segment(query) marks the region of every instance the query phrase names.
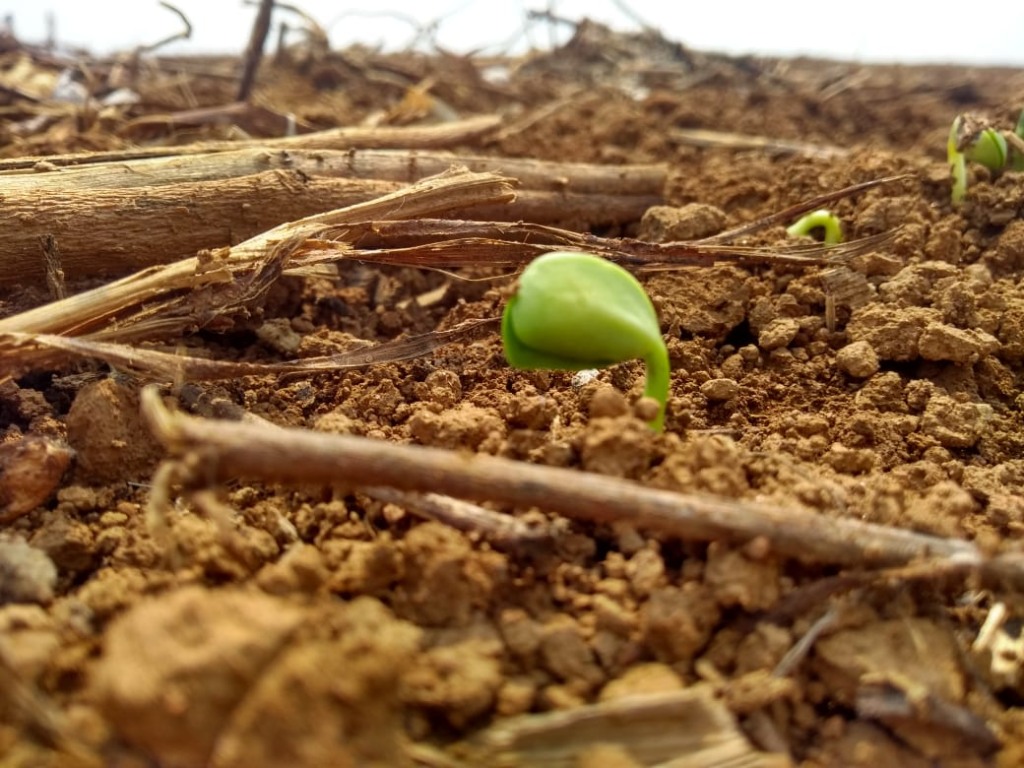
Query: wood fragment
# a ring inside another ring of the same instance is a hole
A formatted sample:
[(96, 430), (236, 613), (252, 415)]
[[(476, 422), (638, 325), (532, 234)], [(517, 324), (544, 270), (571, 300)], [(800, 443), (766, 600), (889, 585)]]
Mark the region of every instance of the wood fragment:
[(46, 234), (39, 239), (42, 250), (46, 284), (52, 301), (66, 298), (67, 293), (62, 260), (56, 239), (52, 234)]
[(699, 684), (680, 691), (632, 696), (564, 711), (522, 716), (495, 723), (461, 748), (472, 765), (517, 765), (547, 768), (571, 768), (578, 765), (580, 755), (603, 744), (622, 747), (634, 765), (722, 768), (741, 765), (750, 768), (785, 768), (793, 764), (786, 756), (759, 752), (752, 747), (711, 684)]
[(160, 157), (171, 157), (240, 150), (244, 148), (326, 150), (345, 150), (358, 148), (395, 149), (439, 149), (470, 144), (495, 131), (503, 123), (499, 115), (483, 115), (458, 121), (434, 125), (394, 127), (390, 126), (370, 127), (343, 127), (289, 137), (235, 141), (207, 141), (178, 146), (157, 146), (88, 153), (77, 153), (13, 158), (0, 160), (0, 171), (29, 170), (39, 165), (67, 167), (90, 163), (126, 161)]
[(201, 249), (229, 246), (278, 224), (328, 209), (349, 206), (395, 192), (401, 186), (394, 182), (342, 179), (313, 179), (291, 171), (271, 171), (237, 179), (124, 191), (112, 189), (4, 193), (4, 204), (0, 211), (0, 227), (6, 234), (0, 265), (0, 286), (43, 284), (46, 262), (40, 257), (39, 238), (52, 237), (59, 241), (66, 280), (114, 276), (191, 256)]
[(0, 190), (5, 204), (0, 211), (0, 227), (8, 233), (0, 263), (0, 286), (41, 282), (46, 271), (38, 249), (39, 238), (53, 238), (60, 242), (63, 268), (67, 279), (115, 275), (191, 256), (201, 249), (228, 246), (278, 224), (375, 198), (455, 167), (486, 168), (507, 167), (527, 183), (514, 202), (449, 210), (448, 216), (505, 221), (581, 222), (589, 226), (604, 226), (637, 220), (648, 207), (661, 203), (665, 171), (663, 166), (606, 167), (583, 164), (565, 164), (404, 152), (299, 152), (252, 149), (226, 153), (85, 165), (42, 173), (10, 172), (0, 176)]
[(661, 196), (667, 177), (666, 164), (610, 165), (553, 162), (524, 158), (508, 158), (425, 150), (381, 150), (367, 149), (333, 150), (281, 149), (256, 146), (230, 151), (143, 159), (87, 162), (46, 171), (18, 169), (0, 172), (0, 188), (5, 194), (15, 190), (60, 191), (152, 187), (228, 179), (271, 171), (295, 171), (315, 177), (385, 180), (410, 184), (459, 166), (475, 172), (494, 172), (517, 179), (521, 188), (566, 193), (571, 192), (631, 196)]
[[(515, 195), (509, 179), (491, 174), (459, 173), (435, 177), (368, 202), (318, 214), (284, 224), (261, 233), (240, 244), (159, 267), (150, 268), (94, 289), (0, 320), (0, 333), (49, 333), (75, 335), (105, 331), (95, 339), (124, 341), (172, 336), (197, 325), (196, 308), (189, 309), (190, 296), (204, 297), (207, 324), (217, 318), (216, 303), (230, 302), (231, 296), (205, 296), (203, 288), (233, 283), (235, 275), (247, 276), (275, 250), (287, 246), (290, 255), (296, 244), (318, 236), (334, 226), (356, 221), (435, 215), (471, 204), (513, 200)], [(228, 319), (221, 311), (219, 319)]]

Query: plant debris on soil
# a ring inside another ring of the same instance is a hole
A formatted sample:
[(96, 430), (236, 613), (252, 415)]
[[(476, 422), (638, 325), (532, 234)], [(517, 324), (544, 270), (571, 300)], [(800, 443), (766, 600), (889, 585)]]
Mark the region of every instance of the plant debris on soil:
[[(241, 94), (238, 82), (254, 58), (170, 58), (150, 52), (93, 60), (0, 39), (0, 219), (6, 236), (0, 259), (0, 763), (7, 766), (826, 766), (1024, 765), (1024, 282), (1024, 177), (973, 166), (966, 201), (953, 206), (945, 147), (951, 121), (966, 112), (1012, 127), (1024, 104), (1024, 70), (725, 57), (692, 51), (649, 32), (630, 36), (582, 21), (566, 46), (517, 58), (329, 49), (314, 25), (301, 42), (268, 53)], [(590, 372), (518, 371), (506, 365), (496, 324), (520, 267), (536, 254), (565, 247), (598, 251), (634, 270), (656, 305), (673, 370), (664, 433), (651, 431), (641, 361)], [(843, 189), (831, 204), (848, 241), (834, 250), (787, 235), (780, 213)]]

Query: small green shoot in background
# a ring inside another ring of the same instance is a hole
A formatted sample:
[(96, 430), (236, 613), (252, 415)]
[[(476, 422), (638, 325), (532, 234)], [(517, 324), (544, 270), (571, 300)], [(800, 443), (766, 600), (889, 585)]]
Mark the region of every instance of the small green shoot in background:
[(819, 229), (823, 231), (823, 241), (825, 245), (835, 245), (843, 242), (843, 234), (840, 219), (830, 211), (825, 209), (819, 209), (804, 216), (787, 228), (787, 234), (791, 236), (808, 236), (815, 230)]
[(658, 432), (663, 429), (670, 382), (670, 366), (668, 353), (653, 304), (639, 282), (625, 269), (596, 255), (580, 252), (555, 252), (541, 256), (529, 264), (520, 276), (516, 293), (509, 300), (502, 317), (502, 335), (507, 361), (517, 369), (581, 370), (605, 367), (632, 359), (643, 359), (646, 365), (645, 395), (659, 402), (658, 414), (649, 425)]
[(968, 183), (967, 174), (967, 161), (974, 162), (984, 166), (995, 174), (1001, 173), (1005, 170), (1024, 171), (1024, 110), (1022, 112), (1013, 131), (1001, 131), (975, 117), (968, 115), (958, 115), (951, 125), (947, 141), (947, 160), (950, 166), (952, 182), (951, 200), (954, 205), (960, 205), (966, 196)]

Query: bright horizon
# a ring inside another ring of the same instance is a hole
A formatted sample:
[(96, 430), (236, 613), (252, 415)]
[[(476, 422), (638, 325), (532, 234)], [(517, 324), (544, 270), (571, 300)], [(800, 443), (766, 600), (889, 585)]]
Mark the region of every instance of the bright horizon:
[[(297, 4), (326, 28), (336, 49), (358, 42), (393, 49), (405, 48), (416, 35), (416, 23), (438, 22), (436, 38), (441, 46), (459, 53), (482, 48), (488, 52), (519, 51), (561, 43), (569, 36), (565, 28), (551, 29), (540, 23), (527, 24), (527, 11), (548, 8), (561, 17), (578, 20), (585, 16), (620, 30), (637, 30), (636, 18), (660, 30), (664, 36), (695, 50), (774, 56), (811, 56), (853, 61), (878, 62), (995, 65), (1024, 67), (1024, 5), (1003, 0), (985, 3), (984, 18), (975, 23), (963, 17), (964, 3), (939, 0), (928, 5), (878, 0), (862, 0), (854, 13), (847, 4), (828, 5), (807, 0), (781, 0), (771, 3), (739, 0), (728, 5), (728, 14), (721, 14), (722, 3), (695, 2), (668, 6), (657, 0), (560, 0), (497, 2), (482, 0), (389, 0), (375, 13), (368, 3), (339, 3), (334, 0), (301, 0)], [(24, 42), (41, 42), (46, 37), (46, 13), (54, 12), (58, 43), (103, 54), (128, 49), (164, 38), (181, 28), (180, 20), (153, 0), (89, 0), (12, 0), (0, 5), (3, 15), (13, 15), (16, 35)], [(256, 7), (229, 0), (178, 0), (173, 3), (188, 16), (193, 26), (193, 39), (160, 49), (166, 53), (240, 53), (247, 41)], [(275, 19), (287, 19), (293, 27), (298, 21), (294, 15), (277, 9)]]

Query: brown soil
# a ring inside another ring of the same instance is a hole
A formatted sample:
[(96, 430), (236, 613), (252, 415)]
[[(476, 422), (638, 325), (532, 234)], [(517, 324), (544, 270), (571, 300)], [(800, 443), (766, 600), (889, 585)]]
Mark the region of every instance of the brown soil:
[[(138, 415), (138, 382), (101, 371), (70, 376), (32, 375), (0, 388), (0, 427), (5, 444), (28, 435), (68, 443), (77, 454), (70, 474), (50, 500), (24, 490), (26, 512), (5, 524), (0, 555), (0, 754), (4, 765), (240, 766), (457, 765), (467, 740), (516, 715), (574, 710), (589, 703), (713, 683), (757, 749), (784, 749), (798, 766), (1024, 765), (1024, 681), (1014, 660), (1024, 604), (1017, 588), (923, 571), (834, 587), (837, 570), (777, 557), (761, 541), (742, 546), (672, 540), (631, 527), (564, 523), (554, 556), (522, 556), (352, 491), (231, 484), (216, 497), (230, 524), (183, 500), (169, 520), (177, 556), (168, 563), (144, 518), (150, 478), (162, 455)], [(1019, 550), (1024, 531), (1024, 285), (1024, 177), (975, 169), (966, 205), (952, 209), (943, 152), (953, 116), (971, 110), (1011, 126), (1024, 102), (1024, 72), (693, 58), (668, 46), (665, 62), (639, 70), (576, 45), (516, 69), (508, 82), (488, 86), (461, 59), (394, 57), (394, 71), (437, 77), (434, 93), (459, 114), (505, 110), (513, 126), (485, 149), (495, 155), (592, 162), (667, 162), (671, 169), (665, 204), (682, 209), (610, 235), (702, 237), (842, 186), (897, 173), (910, 177), (835, 205), (851, 238), (895, 230), (890, 244), (849, 264), (870, 298), (856, 308), (839, 303), (836, 330), (828, 329), (820, 270), (785, 267), (695, 267), (644, 281), (659, 311), (674, 367), (666, 433), (654, 435), (634, 412), (644, 378), (640, 364), (616, 365), (581, 386), (570, 374), (507, 369), (496, 336), (405, 364), (296, 380), (252, 378), (221, 382), (209, 391), (277, 424), (478, 452), (628, 478), (659, 488), (756, 501), (975, 541), (987, 551)], [(398, 310), (400, 302), (437, 284), (411, 271), (363, 271), (340, 283), (292, 280), (271, 296), (267, 316), (312, 354), (353, 337), (377, 341), (500, 312), (506, 289), (457, 284), (425, 311)], [(359, 79), (329, 56), (265, 67), (257, 101), (318, 126), (355, 123), (375, 110), (396, 110), (402, 91)], [(700, 127), (846, 148), (850, 154), (832, 159), (688, 145), (675, 131)], [(96, 125), (88, 132), (12, 139), (6, 155), (121, 146)], [(255, 336), (207, 334), (188, 343), (211, 356), (269, 360), (279, 353)], [(565, 763), (521, 760), (519, 764), (652, 765), (633, 744), (603, 744), (596, 738)], [(780, 687), (767, 675), (827, 612), (829, 624)], [(1005, 651), (971, 650), (984, 619), (997, 604), (1006, 606)], [(41, 285), (0, 297), (4, 315), (46, 295)], [(234, 85), (213, 82), (202, 101), (226, 102)], [(787, 242), (781, 227), (758, 236), (756, 245)], [(68, 462), (58, 456), (49, 477), (58, 477)]]

